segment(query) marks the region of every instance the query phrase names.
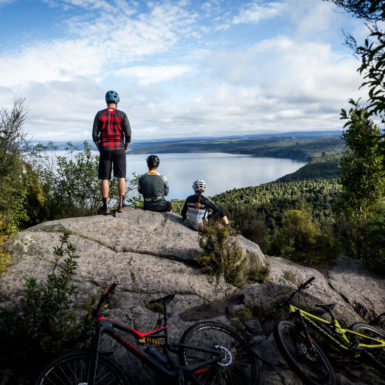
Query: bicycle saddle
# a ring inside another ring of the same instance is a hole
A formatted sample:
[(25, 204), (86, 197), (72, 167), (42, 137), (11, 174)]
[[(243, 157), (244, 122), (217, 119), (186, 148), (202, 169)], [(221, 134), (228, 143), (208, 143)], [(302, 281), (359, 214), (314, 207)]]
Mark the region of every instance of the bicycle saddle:
[(319, 307), (325, 310), (325, 311), (329, 311), (334, 309), (335, 303), (331, 303), (329, 304), (316, 304), (315, 306)]
[(174, 298), (175, 297), (175, 293), (170, 293), (172, 294), (169, 294), (164, 297), (153, 299), (149, 301), (149, 304), (158, 303), (167, 303), (171, 302)]

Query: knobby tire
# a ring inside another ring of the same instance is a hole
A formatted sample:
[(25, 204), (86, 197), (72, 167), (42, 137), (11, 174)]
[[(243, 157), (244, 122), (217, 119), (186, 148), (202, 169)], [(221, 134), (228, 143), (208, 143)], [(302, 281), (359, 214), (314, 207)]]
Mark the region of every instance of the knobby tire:
[[(65, 354), (50, 362), (40, 374), (34, 385), (79, 385), (88, 384), (89, 354), (87, 351), (76, 351)], [(115, 362), (107, 357), (100, 355), (96, 374), (95, 385), (130, 385), (125, 375)]]
[[(379, 369), (383, 372), (385, 369), (385, 348), (368, 348), (363, 350), (368, 362), (370, 362)], [(351, 326), (352, 330), (367, 336), (385, 341), (385, 332), (382, 330), (373, 326), (362, 323), (356, 323)], [(367, 339), (359, 336), (355, 336), (356, 342), (358, 343), (362, 343), (367, 345), (376, 344), (376, 342)]]
[[(254, 385), (258, 384), (259, 378), (259, 370), (257, 364), (256, 357), (251, 348), (243, 338), (232, 328), (219, 322), (209, 321), (202, 321), (193, 325), (185, 331), (181, 338), (180, 343), (215, 350), (220, 350), (226, 354), (222, 360), (215, 363), (199, 369), (189, 375), (189, 380), (188, 384), (201, 385)], [(201, 352), (196, 350), (185, 348), (180, 348), (180, 361), (181, 365), (190, 365), (198, 362), (202, 362), (211, 358), (210, 353)]]
[(303, 381), (310, 385), (335, 385), (336, 381), (334, 370), (326, 356), (313, 339), (314, 350), (312, 349), (308, 340), (305, 335), (305, 333), (300, 326), (292, 322), (284, 320), (279, 322), (276, 326), (274, 332), (275, 339), (282, 354), (290, 366)]

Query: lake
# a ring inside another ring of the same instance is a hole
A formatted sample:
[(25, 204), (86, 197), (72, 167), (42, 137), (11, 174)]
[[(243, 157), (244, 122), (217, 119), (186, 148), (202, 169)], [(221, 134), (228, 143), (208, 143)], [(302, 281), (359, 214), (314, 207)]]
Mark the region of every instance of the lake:
[[(235, 188), (254, 186), (276, 180), (280, 177), (295, 172), (306, 163), (289, 159), (273, 158), (266, 157), (262, 158), (239, 154), (217, 153), (165, 153), (163, 154), (158, 154), (160, 161), (159, 172), (167, 177), (170, 188), (169, 199), (184, 199), (193, 193), (192, 184), (195, 179), (204, 179), (208, 185), (205, 195), (214, 195)], [(142, 174), (148, 171), (146, 163), (147, 154), (127, 154), (127, 177), (133, 172)]]
[[(164, 153), (158, 155), (160, 159), (159, 172), (168, 178), (170, 189), (168, 199), (184, 199), (189, 195), (193, 194), (192, 183), (197, 179), (204, 179), (208, 185), (205, 195), (210, 196), (235, 188), (254, 186), (273, 181), (285, 175), (296, 171), (307, 163), (288, 159), (265, 157), (253, 157), (248, 155), (223, 153)], [(127, 153), (127, 179), (134, 172), (140, 175), (148, 171), (146, 161), (148, 154), (131, 154)], [(53, 161), (56, 156), (69, 154), (65, 150), (47, 153)]]

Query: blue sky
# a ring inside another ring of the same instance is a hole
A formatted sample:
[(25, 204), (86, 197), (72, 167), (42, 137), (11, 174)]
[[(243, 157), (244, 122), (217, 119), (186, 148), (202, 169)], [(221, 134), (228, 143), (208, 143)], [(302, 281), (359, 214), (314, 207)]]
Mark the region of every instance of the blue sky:
[(319, 0), (280, 0), (274, 1), (210, 0), (137, 1), (115, 0), (0, 0), (1, 33), (0, 52), (0, 106), (9, 108), (15, 98), (24, 97), (29, 113), (25, 129), (30, 138), (36, 140), (81, 140), (90, 138), (93, 119), (96, 112), (104, 107), (104, 93), (110, 89), (118, 91), (121, 97), (120, 109), (127, 112), (133, 131), (133, 140), (182, 137), (239, 135), (274, 132), (340, 129), (339, 110), (347, 105), (348, 98), (356, 98), (365, 91), (358, 89), (361, 80), (356, 71), (358, 63), (344, 43), (343, 30), (360, 38), (365, 36), (364, 25), (330, 3)]

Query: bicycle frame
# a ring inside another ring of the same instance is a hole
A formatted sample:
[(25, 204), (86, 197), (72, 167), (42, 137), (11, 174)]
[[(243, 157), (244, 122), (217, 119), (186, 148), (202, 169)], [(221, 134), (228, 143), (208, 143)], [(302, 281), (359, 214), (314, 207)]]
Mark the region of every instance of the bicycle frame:
[[(95, 381), (97, 365), (100, 353), (100, 342), (102, 334), (106, 333), (131, 353), (152, 369), (166, 376), (173, 378), (183, 377), (184, 372), (194, 372), (198, 370), (207, 370), (207, 366), (219, 361), (223, 358), (223, 353), (218, 351), (190, 345), (178, 343), (169, 344), (168, 333), (168, 325), (163, 326), (162, 328), (145, 333), (139, 332), (134, 329), (107, 318), (102, 315), (99, 315), (91, 347), (90, 366), (90, 376), (89, 381), (90, 385), (94, 385)], [(169, 353), (174, 352), (181, 348), (189, 349), (211, 354), (212, 358), (203, 362), (199, 362), (188, 366), (181, 366)], [(162, 347), (164, 355), (160, 354), (149, 346), (143, 351), (139, 349), (129, 341), (119, 331), (132, 335), (138, 343), (148, 343)], [(164, 342), (158, 340), (164, 338)]]
[[(343, 328), (339, 324), (338, 320), (333, 317), (333, 322), (329, 321), (305, 311), (293, 305), (289, 304), (289, 314), (293, 315), (293, 314), (297, 315), (300, 319), (307, 323), (327, 337), (340, 348), (353, 352), (356, 352), (363, 348), (367, 349), (384, 348), (385, 346), (385, 341), (370, 337), (352, 330)], [(356, 335), (367, 340), (375, 341), (377, 343), (375, 344), (356, 343), (348, 337), (349, 334)]]

